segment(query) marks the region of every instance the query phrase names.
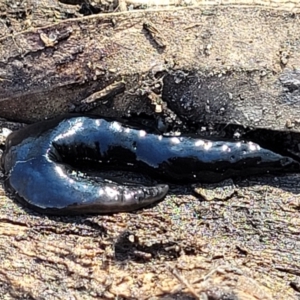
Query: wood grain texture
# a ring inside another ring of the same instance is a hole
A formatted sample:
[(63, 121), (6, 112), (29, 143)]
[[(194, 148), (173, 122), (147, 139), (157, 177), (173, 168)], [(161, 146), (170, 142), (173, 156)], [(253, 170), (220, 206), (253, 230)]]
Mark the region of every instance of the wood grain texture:
[[(92, 16), (62, 21), (57, 24), (28, 30), (3, 37), (0, 41), (0, 61), (1, 67), (0, 80), (0, 116), (21, 121), (33, 121), (68, 111), (70, 106), (79, 104), (86, 99), (114, 85), (124, 82), (124, 88), (98, 101), (96, 113), (111, 115), (128, 115), (135, 113), (153, 114), (155, 109), (150, 100), (155, 84), (155, 75), (159, 74), (168, 75), (156, 95), (160, 101), (167, 104), (177, 114), (193, 121), (208, 123), (229, 123), (280, 130), (299, 130), (299, 103), (298, 99), (300, 74), (298, 33), (299, 29), (299, 14), (260, 8), (229, 8), (220, 6), (212, 8), (208, 11), (200, 7), (167, 11), (140, 11)], [(150, 21), (161, 35), (166, 47), (161, 49), (154, 38), (143, 26)]]
[[(79, 12), (80, 5), (72, 5), (50, 0), (18, 2), (0, 0), (0, 118), (31, 122), (66, 112), (73, 106), (85, 109), (87, 104), (96, 102), (94, 113), (116, 116), (144, 113), (150, 115), (160, 111), (159, 116), (166, 117), (171, 109), (180, 119), (203, 123), (230, 123), (256, 127), (298, 131), (299, 101), (299, 1), (198, 1), (196, 7), (105, 14), (83, 17)], [(0, 299), (178, 299), (238, 299), (298, 299), (300, 288), (299, 274), (300, 248), (299, 240), (300, 200), (299, 174), (274, 178), (263, 177), (234, 182), (234, 193), (227, 199), (206, 201), (194, 194), (191, 186), (174, 186), (166, 199), (157, 206), (133, 213), (124, 213), (107, 216), (48, 217), (33, 212), (21, 206), (4, 193), (2, 177), (0, 181)], [(151, 22), (152, 30), (145, 30), (144, 24)]]

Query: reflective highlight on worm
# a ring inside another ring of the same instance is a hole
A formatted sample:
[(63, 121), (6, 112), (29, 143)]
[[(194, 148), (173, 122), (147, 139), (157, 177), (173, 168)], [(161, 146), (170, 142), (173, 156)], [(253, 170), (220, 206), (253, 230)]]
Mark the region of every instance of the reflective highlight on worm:
[(22, 202), (36, 210), (44, 213), (58, 214), (107, 213), (135, 210), (149, 205), (164, 198), (168, 190), (168, 184), (161, 184), (150, 186), (134, 184), (118, 183), (97, 174), (97, 170), (116, 169), (120, 170), (139, 171), (157, 178), (176, 183), (193, 182), (217, 182), (231, 177), (246, 176), (271, 172), (291, 172), (299, 170), (299, 163), (288, 157), (282, 156), (251, 142), (236, 142), (214, 141), (188, 137), (168, 137), (146, 132), (116, 121), (110, 121), (88, 116), (69, 116), (34, 124), (11, 134), (7, 139), (5, 151), (2, 158), (2, 165), (6, 177), (5, 186)]

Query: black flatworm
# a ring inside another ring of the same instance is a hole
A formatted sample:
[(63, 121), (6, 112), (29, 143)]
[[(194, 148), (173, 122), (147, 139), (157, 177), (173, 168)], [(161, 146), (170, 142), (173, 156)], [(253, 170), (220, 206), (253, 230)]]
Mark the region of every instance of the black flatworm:
[(161, 184), (150, 186), (135, 184), (118, 183), (97, 174), (97, 170), (113, 169), (139, 171), (164, 180), (177, 183), (190, 182), (217, 182), (228, 178), (273, 172), (288, 172), (299, 170), (299, 163), (292, 159), (262, 148), (257, 144), (249, 142), (241, 142), (215, 141), (189, 137), (168, 137), (147, 132), (119, 122), (87, 116), (68, 116), (34, 124), (11, 134), (7, 139), (5, 152), (2, 157), (2, 165), (6, 177), (5, 186), (21, 201), (36, 210), (44, 213), (58, 214), (107, 213), (135, 210), (153, 203), (163, 198), (168, 191), (168, 184)]

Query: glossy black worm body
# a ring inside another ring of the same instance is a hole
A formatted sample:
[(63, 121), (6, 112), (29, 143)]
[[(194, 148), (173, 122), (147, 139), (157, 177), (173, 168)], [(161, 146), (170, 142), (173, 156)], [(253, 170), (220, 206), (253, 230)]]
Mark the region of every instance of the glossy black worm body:
[(5, 151), (2, 158), (2, 165), (6, 177), (5, 184), (9, 191), (13, 192), (17, 198), (34, 209), (45, 213), (57, 214), (106, 213), (134, 210), (146, 206), (163, 198), (168, 191), (168, 185), (162, 184), (151, 186), (146, 186), (134, 184), (119, 184), (109, 180), (98, 174), (96, 170), (115, 169), (134, 171), (138, 170), (170, 182), (217, 182), (230, 177), (245, 176), (270, 172), (289, 172), (299, 170), (299, 163), (290, 158), (275, 153), (250, 142), (236, 142), (214, 141), (188, 137), (169, 137), (158, 135), (134, 128), (116, 121), (112, 121), (86, 116), (69, 116), (34, 124), (11, 134), (7, 139)]

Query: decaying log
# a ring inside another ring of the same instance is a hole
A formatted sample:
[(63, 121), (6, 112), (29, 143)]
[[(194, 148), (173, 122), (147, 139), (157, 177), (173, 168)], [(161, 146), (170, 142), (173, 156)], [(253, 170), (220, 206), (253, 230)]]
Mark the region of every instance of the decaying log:
[[(67, 1), (50, 1), (25, 1), (26, 8), (0, 1), (0, 117), (15, 121), (32, 122), (70, 111), (85, 111), (91, 109), (93, 113), (115, 117), (137, 115), (157, 116), (166, 123), (187, 122), (191, 124), (234, 124), (265, 129), (299, 131), (300, 91), (299, 6), (297, 1), (275, 1), (220, 1), (225, 5), (213, 6), (213, 1), (203, 3), (210, 5), (166, 10), (139, 11), (82, 16), (79, 5), (69, 5)], [(133, 213), (124, 213), (107, 216), (47, 217), (25, 208), (9, 198), (0, 186), (0, 296), (7, 299), (298, 299), (300, 291), (300, 248), (299, 229), (300, 221), (299, 174), (280, 177), (263, 177), (229, 182), (227, 197), (218, 195), (217, 199), (203, 198), (202, 189), (187, 186), (174, 186), (165, 200), (153, 207)]]
[[(299, 33), (299, 15), (295, 13), (269, 10), (262, 8), (231, 8), (225, 7), (204, 9), (200, 7), (173, 11), (141, 11), (92, 16), (62, 21), (57, 24), (28, 30), (4, 36), (0, 41), (0, 61), (1, 67), (0, 80), (0, 116), (21, 121), (34, 121), (69, 111), (75, 105), (80, 107), (86, 98), (97, 100), (94, 105), (99, 106), (98, 113), (112, 115), (129, 115), (133, 113), (153, 114), (155, 107), (162, 104), (162, 112), (167, 105), (176, 114), (193, 122), (214, 123), (229, 123), (280, 130), (291, 129), (298, 131), (299, 123), (299, 83), (300, 77), (298, 31)], [(151, 101), (153, 93), (156, 99)]]

